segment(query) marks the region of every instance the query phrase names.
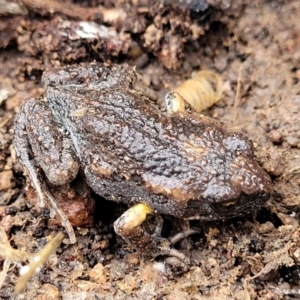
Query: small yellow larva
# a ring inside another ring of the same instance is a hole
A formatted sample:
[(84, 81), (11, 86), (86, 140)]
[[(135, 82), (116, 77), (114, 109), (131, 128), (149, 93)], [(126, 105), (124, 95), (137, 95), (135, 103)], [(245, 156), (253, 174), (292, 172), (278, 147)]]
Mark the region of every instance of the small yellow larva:
[(165, 96), (165, 102), (169, 113), (177, 111), (185, 111), (185, 100), (196, 112), (200, 112), (211, 106), (219, 100), (221, 96), (223, 88), (223, 83), (221, 77), (217, 74), (211, 71), (199, 71), (194, 77), (183, 82), (180, 86), (176, 88)]

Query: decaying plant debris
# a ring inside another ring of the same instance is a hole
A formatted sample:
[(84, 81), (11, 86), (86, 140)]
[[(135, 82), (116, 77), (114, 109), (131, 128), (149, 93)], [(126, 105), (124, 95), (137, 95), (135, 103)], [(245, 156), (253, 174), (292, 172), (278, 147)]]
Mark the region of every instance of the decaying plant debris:
[[(275, 191), (273, 197), (258, 214), (221, 222), (192, 224), (202, 229), (200, 233), (179, 243), (178, 248), (190, 256), (193, 266), (189, 272), (170, 278), (165, 275), (163, 262), (146, 262), (135, 252), (122, 248), (126, 244), (114, 234), (112, 223), (127, 208), (96, 197), (95, 220), (87, 220), (88, 228), (75, 228), (78, 244), (70, 245), (66, 239), (39, 273), (29, 281), (22, 296), (26, 299), (162, 299), (221, 299), (258, 299), (299, 299), (300, 238), (299, 222), (300, 188), (300, 129), (299, 125), (300, 91), (300, 5), (298, 0), (290, 1), (206, 1), (181, 0), (175, 5), (170, 1), (154, 1), (140, 0), (100, 1), (66, 1), (63, 5), (58, 1), (23, 0), (14, 5), (9, 0), (1, 0), (0, 5), (0, 192), (0, 225), (3, 229), (1, 242), (18, 253), (37, 253), (61, 227), (58, 221), (51, 219), (47, 209), (37, 209), (37, 198), (30, 186), (26, 185), (25, 178), (14, 158), (14, 153), (11, 146), (13, 118), (21, 100), (42, 96), (43, 91), (40, 82), (42, 72), (54, 66), (95, 60), (135, 65), (139, 73), (138, 82), (161, 109), (165, 110), (164, 95), (189, 78), (193, 70), (211, 70), (220, 73), (224, 81), (224, 97), (205, 114), (218, 119), (228, 128), (241, 131), (253, 140), (258, 161), (272, 177)], [(10, 269), (2, 256), (2, 272), (7, 271), (7, 276), (1, 277), (0, 299), (11, 299), (19, 274), (19, 266)], [(164, 237), (173, 236), (181, 226), (176, 219), (165, 217)], [(9, 261), (18, 261), (10, 257)]]

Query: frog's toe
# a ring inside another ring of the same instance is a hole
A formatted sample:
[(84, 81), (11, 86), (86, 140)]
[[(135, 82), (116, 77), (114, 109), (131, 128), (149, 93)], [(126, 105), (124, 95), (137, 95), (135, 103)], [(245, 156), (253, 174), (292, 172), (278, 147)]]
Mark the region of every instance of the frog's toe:
[[(166, 258), (165, 262), (167, 266), (168, 272), (169, 274), (176, 275), (189, 271), (190, 267), (190, 263), (181, 260), (176, 257), (170, 257)], [(188, 261), (189, 262), (189, 260), (190, 259), (186, 258)]]
[(186, 272), (190, 269), (190, 259), (183, 253), (173, 248), (166, 246), (159, 246), (157, 250), (157, 256), (162, 256), (166, 257), (164, 260), (164, 262), (167, 272), (166, 272), (168, 276), (177, 275)]
[(195, 234), (200, 233), (201, 229), (202, 228), (189, 228), (187, 229), (182, 231), (178, 233), (169, 239), (171, 244), (173, 245), (186, 238), (190, 236), (191, 235)]
[(164, 246), (159, 246), (157, 252), (157, 256), (161, 256), (160, 255), (164, 256), (168, 256), (168, 258), (175, 258), (185, 264), (188, 265), (190, 264), (190, 259), (183, 253), (175, 249), (168, 246), (162, 245)]

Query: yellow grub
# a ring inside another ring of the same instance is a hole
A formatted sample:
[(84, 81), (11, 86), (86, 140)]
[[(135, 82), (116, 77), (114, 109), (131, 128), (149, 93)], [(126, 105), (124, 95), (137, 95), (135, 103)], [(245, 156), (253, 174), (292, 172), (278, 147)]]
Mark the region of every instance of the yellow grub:
[(221, 77), (217, 74), (211, 71), (199, 71), (194, 77), (185, 81), (178, 87), (166, 95), (165, 99), (167, 107), (169, 113), (177, 111), (184, 111), (185, 107), (184, 100), (198, 113), (206, 109), (211, 106), (219, 100), (221, 96), (223, 89), (223, 83)]

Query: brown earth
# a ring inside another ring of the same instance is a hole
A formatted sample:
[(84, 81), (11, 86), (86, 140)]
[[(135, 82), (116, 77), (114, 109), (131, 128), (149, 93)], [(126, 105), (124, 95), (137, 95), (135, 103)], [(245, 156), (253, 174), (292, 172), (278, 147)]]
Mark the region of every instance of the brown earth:
[[(228, 1), (203, 1), (183, 0), (174, 5), (172, 1), (123, 0), (115, 1), (106, 0), (66, 1), (63, 6), (57, 1), (22, 0), (20, 5), (0, 0), (0, 226), (6, 233), (12, 247), (27, 253), (36, 253), (62, 228), (57, 221), (49, 218), (49, 210), (38, 208), (34, 191), (25, 182), (25, 178), (15, 158), (11, 144), (13, 135), (13, 119), (20, 101), (41, 95), (43, 91), (40, 82), (42, 72), (58, 65), (95, 60), (136, 65), (143, 91), (164, 110), (163, 98), (166, 93), (190, 76), (193, 70), (210, 69), (220, 73), (225, 83), (224, 95), (220, 101), (204, 113), (223, 122), (225, 127), (243, 132), (253, 140), (256, 158), (271, 176), (274, 184), (274, 195), (259, 212), (241, 218), (219, 222), (193, 224), (201, 229), (200, 233), (182, 241), (177, 247), (191, 258), (192, 266), (189, 272), (171, 277), (165, 275), (163, 262), (144, 261), (138, 252), (129, 252), (124, 241), (114, 234), (112, 223), (127, 208), (122, 205), (96, 198), (94, 227), (76, 229), (78, 244), (71, 245), (65, 240), (39, 273), (29, 281), (19, 299), (165, 299), (300, 299), (300, 235), (299, 222), (300, 188), (300, 6), (299, 0), (266, 1)], [(0, 290), (0, 299), (14, 299), (13, 290), (19, 275), (19, 263), (10, 269)], [(179, 221), (166, 217), (163, 235), (170, 238), (175, 232)], [(4, 268), (4, 257), (0, 264)]]

